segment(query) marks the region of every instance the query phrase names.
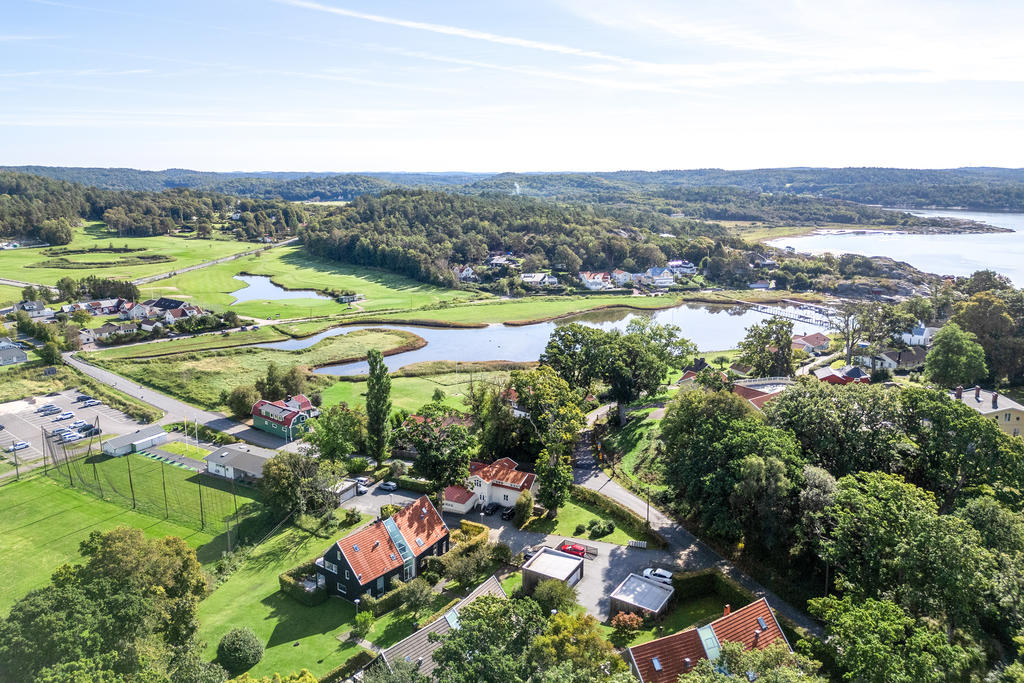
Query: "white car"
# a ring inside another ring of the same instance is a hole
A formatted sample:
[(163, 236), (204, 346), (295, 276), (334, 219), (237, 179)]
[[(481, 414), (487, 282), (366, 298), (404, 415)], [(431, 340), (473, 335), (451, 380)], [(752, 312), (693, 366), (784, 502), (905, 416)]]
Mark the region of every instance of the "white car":
[(380, 484), (378, 488), (383, 491), (394, 491), (398, 489), (397, 483), (389, 481), (387, 481)]
[(367, 493), (368, 489), (365, 485), (361, 484), (357, 484), (356, 489), (357, 496), (358, 495), (363, 495)]
[(81, 434), (71, 432), (63, 435), (61, 438), (61, 443), (69, 443), (77, 441), (83, 438)]
[(86, 401), (81, 404), (82, 407), (92, 407), (102, 405), (101, 401), (94, 399)]
[(89, 424), (86, 420), (77, 420), (69, 424), (69, 428), (73, 429), (77, 429), (81, 427), (85, 426)]
[(73, 419), (75, 416), (74, 412), (68, 411), (62, 413), (53, 420), (56, 421), (60, 421)]
[(359, 476), (361, 477), (356, 477), (355, 480), (358, 484), (365, 486), (370, 483), (370, 478), (365, 476)]
[(672, 573), (664, 569), (658, 568), (648, 568), (643, 571), (643, 577), (648, 579), (654, 581), (670, 585), (672, 584)]
[(8, 452), (14, 452), (20, 450), (25, 449), (29, 447), (29, 443), (22, 441), (16, 441), (12, 445), (5, 449)]

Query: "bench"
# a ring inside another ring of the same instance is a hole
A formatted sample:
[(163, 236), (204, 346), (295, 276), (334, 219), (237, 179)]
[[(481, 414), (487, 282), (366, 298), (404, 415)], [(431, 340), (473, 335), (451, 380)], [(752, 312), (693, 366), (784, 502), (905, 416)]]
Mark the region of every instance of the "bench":
[(628, 540), (627, 546), (631, 548), (635, 548), (646, 549), (647, 545), (647, 541)]

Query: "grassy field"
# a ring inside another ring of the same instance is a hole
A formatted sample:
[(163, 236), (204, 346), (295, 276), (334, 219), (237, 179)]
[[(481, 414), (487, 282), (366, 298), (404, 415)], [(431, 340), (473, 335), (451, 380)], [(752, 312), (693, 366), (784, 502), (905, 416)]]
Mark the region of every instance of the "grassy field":
[(224, 538), (145, 515), (93, 497), (76, 489), (69, 489), (43, 477), (35, 477), (0, 486), (0, 508), (4, 512), (0, 519), (0, 572), (5, 578), (0, 584), (0, 614), (6, 614), (13, 601), (32, 589), (44, 585), (57, 566), (78, 559), (78, 545), (93, 531), (101, 531), (124, 525), (140, 528), (150, 537), (181, 536), (192, 546), (199, 548), (200, 561), (207, 563), (217, 560), (224, 545)]
[(259, 343), (265, 343), (286, 340), (288, 336), (269, 326), (266, 326), (254, 331), (234, 332), (227, 334), (208, 334), (195, 337), (183, 337), (151, 343), (110, 347), (94, 353), (98, 357), (106, 359), (142, 358), (200, 351), (220, 349)]
[(449, 308), (421, 311), (411, 311), (374, 316), (374, 319), (436, 321), (462, 323), (518, 323), (543, 320), (590, 310), (615, 306), (627, 306), (646, 309), (667, 308), (679, 302), (675, 296), (649, 297), (615, 296), (567, 296), (563, 297), (536, 297), (471, 304), (457, 305)]
[(162, 450), (179, 455), (201, 462), (211, 451), (192, 444), (179, 441), (173, 441), (158, 446)]
[[(358, 651), (358, 646), (350, 640), (337, 640), (339, 635), (348, 633), (354, 624), (354, 606), (345, 600), (331, 599), (315, 607), (304, 606), (279, 592), (279, 574), (322, 553), (332, 541), (311, 535), (292, 526), (255, 549), (239, 569), (199, 605), (199, 639), (207, 644), (207, 656), (212, 659), (216, 654), (216, 645), (226, 632), (237, 627), (250, 627), (266, 645), (265, 657), (248, 673), (257, 677), (296, 672), (305, 667), (318, 677), (342, 664)], [(344, 535), (345, 531), (338, 531), (337, 537)]]
[(304, 350), (290, 351), (251, 348), (183, 354), (167, 357), (134, 359), (106, 358), (104, 352), (82, 355), (97, 364), (134, 381), (147, 385), (192, 404), (210, 409), (222, 409), (220, 393), (236, 386), (251, 384), (260, 376), (265, 376), (269, 363), (276, 363), (285, 369), (295, 365), (312, 366), (349, 359), (365, 358), (369, 349), (387, 350), (417, 342), (419, 338), (412, 334), (397, 330), (374, 330), (370, 329), (327, 338)]
[(620, 458), (616, 468), (616, 475), (626, 478), (638, 486), (650, 485), (652, 493), (668, 488), (662, 481), (661, 471), (658, 465), (658, 459), (654, 457), (660, 431), (660, 421), (649, 417), (654, 408), (650, 408), (640, 412), (631, 414), (631, 419), (623, 429), (615, 429), (604, 440), (606, 452)]
[[(457, 374), (453, 373), (419, 377), (392, 377), (391, 398), (394, 408), (402, 408), (413, 412), (431, 401), (435, 390), (441, 389), (446, 395), (443, 403), (450, 407), (465, 410), (463, 399), (468, 395), (471, 376), (468, 372)], [(365, 403), (366, 382), (338, 381), (322, 392), (323, 405), (328, 406), (344, 402), (353, 407), (363, 407)], [(495, 384), (503, 384), (508, 378), (509, 372), (496, 371), (476, 373), (472, 375), (473, 381)]]
[(22, 288), (8, 285), (0, 285), (0, 306), (5, 306), (22, 301)]
[[(218, 311), (233, 310), (241, 315), (264, 319), (276, 314), (284, 318), (331, 315), (370, 310), (414, 308), (443, 301), (471, 297), (472, 293), (444, 289), (422, 283), (388, 272), (314, 259), (308, 256), (302, 247), (286, 247), (183, 274), (148, 285), (145, 290), (155, 295), (182, 297), (193, 301), (203, 307)], [(281, 300), (248, 301), (232, 305), (236, 298), (230, 294), (244, 287), (244, 283), (232, 277), (240, 273), (271, 276), (273, 282), (287, 289), (304, 289), (353, 291), (363, 295), (364, 299), (352, 305), (314, 298)]]
[(724, 611), (725, 601), (721, 596), (716, 594), (684, 600), (671, 605), (660, 622), (650, 621), (627, 642), (614, 637), (614, 630), (609, 624), (600, 624), (600, 631), (618, 647), (634, 646), (699, 625), (705, 624), (723, 615)]
[[(593, 519), (604, 520), (607, 516), (591, 506), (571, 501), (567, 501), (563, 506), (559, 508), (555, 519), (536, 518), (525, 526), (527, 531), (586, 539), (592, 538), (589, 530), (579, 534), (574, 531), (579, 524), (585, 525)], [(624, 545), (631, 540), (645, 540), (643, 536), (634, 535), (616, 525), (615, 530), (610, 534), (592, 539)]]
[(155, 255), (170, 257), (171, 261), (150, 264), (118, 265), (111, 267), (86, 266), (77, 268), (32, 267), (55, 257), (44, 254), (42, 249), (37, 248), (0, 251), (0, 271), (13, 278), (23, 281), (51, 285), (64, 276), (80, 279), (88, 275), (122, 279), (133, 279), (155, 274), (175, 271), (193, 265), (255, 248), (255, 244), (242, 242), (215, 240), (202, 240), (190, 237), (165, 236), (151, 237), (120, 237), (100, 222), (88, 222), (82, 228), (75, 228), (73, 242), (60, 248), (75, 249), (106, 248), (112, 244), (117, 248), (126, 247), (145, 250), (123, 254), (103, 252), (67, 255), (67, 260), (77, 263), (114, 262), (124, 256)]
[(123, 457), (111, 457), (99, 455), (76, 459), (48, 472), (48, 476), (64, 484), (72, 480), (75, 487), (83, 488), (100, 497), (123, 506), (132, 507), (134, 499), (135, 509), (149, 514), (168, 518), (197, 529), (205, 522), (206, 530), (223, 531), (229, 517), (233, 520), (237, 508), (241, 517), (254, 510), (251, 504), (260, 501), (260, 495), (254, 488), (238, 485), (233, 488), (228, 481), (178, 466), (166, 465), (155, 459), (134, 453)]

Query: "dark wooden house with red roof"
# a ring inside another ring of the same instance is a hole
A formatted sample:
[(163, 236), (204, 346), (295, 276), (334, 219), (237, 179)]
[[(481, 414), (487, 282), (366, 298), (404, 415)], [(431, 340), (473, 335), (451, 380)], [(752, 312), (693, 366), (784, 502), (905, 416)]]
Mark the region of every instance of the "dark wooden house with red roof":
[(740, 643), (748, 650), (766, 648), (775, 643), (781, 643), (792, 650), (766, 599), (762, 599), (733, 612), (727, 604), (725, 614), (708, 625), (683, 631), (629, 648), (629, 660), (634, 672), (642, 683), (676, 683), (680, 676), (690, 672), (700, 659), (715, 661), (720, 654), (722, 644), (727, 642)]
[(306, 420), (319, 416), (319, 410), (313, 406), (309, 399), (300, 393), (294, 396), (287, 396), (284, 400), (270, 401), (263, 399), (256, 402), (251, 409), (254, 427), (278, 436), (288, 441), (292, 441), (307, 430)]
[(351, 600), (368, 593), (376, 597), (388, 591), (394, 578), (409, 582), (424, 569), (427, 557), (444, 554), (449, 548), (449, 530), (437, 510), (426, 496), (422, 496), (387, 519), (380, 520), (343, 538), (330, 547), (316, 563), (319, 586), (325, 587), (329, 595), (336, 595)]

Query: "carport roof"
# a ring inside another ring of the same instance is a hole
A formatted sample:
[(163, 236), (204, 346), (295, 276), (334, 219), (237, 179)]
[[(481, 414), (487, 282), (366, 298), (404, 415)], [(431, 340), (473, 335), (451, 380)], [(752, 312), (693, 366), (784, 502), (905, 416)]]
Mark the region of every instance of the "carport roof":
[(672, 586), (647, 579), (640, 575), (631, 572), (615, 590), (610, 597), (653, 612), (658, 612), (675, 592)]
[(103, 443), (104, 450), (112, 450), (128, 446), (142, 440), (152, 438), (159, 435), (166, 435), (165, 430), (159, 425), (152, 425), (136, 431), (132, 433), (113, 438)]
[(583, 562), (583, 558), (545, 547), (523, 565), (524, 571), (528, 569), (538, 574), (564, 581), (570, 577)]

